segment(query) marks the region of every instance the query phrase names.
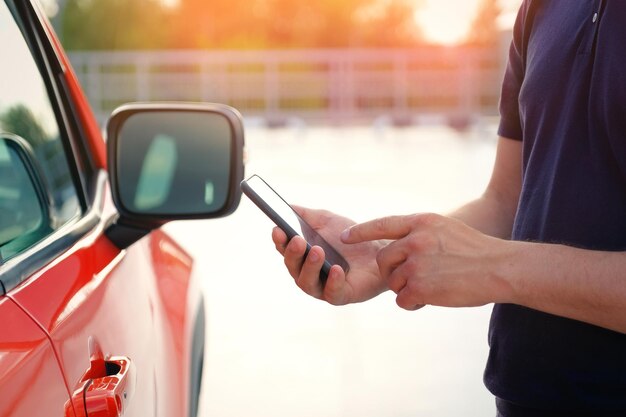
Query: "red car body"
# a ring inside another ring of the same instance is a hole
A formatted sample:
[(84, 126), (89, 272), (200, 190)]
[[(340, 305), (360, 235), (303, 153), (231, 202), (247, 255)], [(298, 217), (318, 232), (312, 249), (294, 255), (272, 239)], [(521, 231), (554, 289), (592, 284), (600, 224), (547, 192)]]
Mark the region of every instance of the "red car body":
[(88, 202), (77, 218), (4, 262), (0, 263), (0, 416), (24, 417), (43, 416), (195, 416), (202, 364), (202, 349), (204, 341), (204, 313), (201, 293), (193, 273), (193, 259), (169, 236), (157, 228), (126, 248), (119, 248), (104, 232), (118, 213), (108, 185), (106, 147), (97, 124), (68, 61), (50, 26), (37, 5), (29, 1), (15, 2), (14, 8), (22, 20), (21, 27), (31, 46), (45, 55), (47, 70), (41, 69), (59, 109), (57, 119), (71, 135), (72, 145), (83, 149), (84, 161), (74, 161), (74, 183), (85, 184), (84, 199)]

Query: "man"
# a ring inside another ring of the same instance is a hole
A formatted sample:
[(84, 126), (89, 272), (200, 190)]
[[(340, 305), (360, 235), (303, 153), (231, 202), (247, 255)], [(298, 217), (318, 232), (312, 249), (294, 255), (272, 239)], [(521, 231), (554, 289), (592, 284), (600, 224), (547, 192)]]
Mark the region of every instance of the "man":
[(626, 70), (626, 53), (622, 43), (626, 40), (626, 2), (615, 0), (531, 0), (523, 2), (516, 23), (500, 103), (501, 117), (497, 154), (491, 179), (483, 195), (446, 217), (430, 214), (388, 217), (357, 225), (347, 219), (328, 212), (301, 209), (302, 216), (325, 235), (344, 255), (352, 267), (346, 276), (339, 266), (334, 266), (324, 287), (317, 278), (325, 253), (315, 246), (304, 259), (305, 241), (296, 237), (287, 244), (284, 232), (274, 229), (273, 239), (297, 285), (308, 294), (337, 305), (367, 300), (389, 289), (396, 293), (398, 306), (414, 311), (426, 304), (455, 307), (495, 303), (489, 333), (490, 352), (484, 382), (495, 396), (499, 416), (626, 415)]

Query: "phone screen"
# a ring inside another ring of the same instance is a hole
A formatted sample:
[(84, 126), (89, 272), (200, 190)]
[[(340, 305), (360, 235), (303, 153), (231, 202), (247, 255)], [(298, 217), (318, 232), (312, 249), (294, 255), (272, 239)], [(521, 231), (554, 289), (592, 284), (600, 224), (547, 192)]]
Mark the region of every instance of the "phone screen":
[(339, 252), (334, 248), (293, 210), (291, 206), (266, 183), (263, 179), (256, 175), (254, 175), (242, 182), (242, 191), (285, 232), (290, 240), (294, 235), (301, 235), (307, 242), (310, 247), (316, 245), (322, 247), (325, 253), (326, 261), (322, 271), (325, 277), (328, 273), (331, 265), (337, 264), (343, 268), (344, 272), (348, 273), (349, 267), (347, 262)]

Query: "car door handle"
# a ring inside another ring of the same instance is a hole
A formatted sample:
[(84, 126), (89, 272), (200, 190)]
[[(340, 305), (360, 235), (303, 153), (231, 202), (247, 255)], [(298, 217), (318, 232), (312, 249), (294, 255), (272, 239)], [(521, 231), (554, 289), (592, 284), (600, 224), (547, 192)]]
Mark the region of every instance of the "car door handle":
[(72, 396), (72, 403), (76, 417), (122, 417), (134, 394), (136, 379), (136, 373), (135, 366), (129, 358), (121, 356), (113, 356), (106, 359), (94, 338), (90, 338), (89, 342), (90, 358), (90, 367), (79, 382)]

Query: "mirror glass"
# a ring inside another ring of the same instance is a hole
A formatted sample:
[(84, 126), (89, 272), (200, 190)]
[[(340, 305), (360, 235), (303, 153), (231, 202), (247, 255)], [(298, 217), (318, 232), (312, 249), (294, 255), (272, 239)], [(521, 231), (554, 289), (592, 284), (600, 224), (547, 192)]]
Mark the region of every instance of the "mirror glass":
[(26, 160), (20, 156), (16, 143), (1, 137), (0, 142), (0, 258), (5, 260), (37, 241), (48, 233), (48, 222), (46, 212), (39, 196), (33, 179), (29, 173)]
[(232, 128), (227, 118), (219, 113), (187, 111), (150, 111), (135, 113), (126, 119), (118, 134), (118, 166), (117, 173), (121, 199), (124, 207), (134, 213), (147, 213), (157, 215), (196, 215), (216, 212), (225, 206), (228, 197), (231, 157)]

